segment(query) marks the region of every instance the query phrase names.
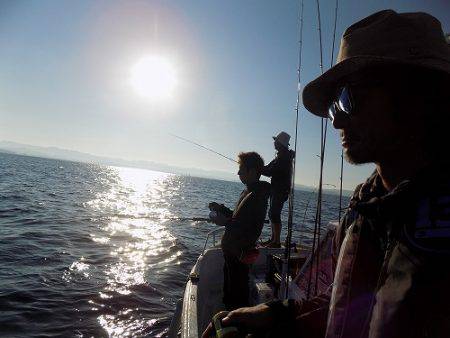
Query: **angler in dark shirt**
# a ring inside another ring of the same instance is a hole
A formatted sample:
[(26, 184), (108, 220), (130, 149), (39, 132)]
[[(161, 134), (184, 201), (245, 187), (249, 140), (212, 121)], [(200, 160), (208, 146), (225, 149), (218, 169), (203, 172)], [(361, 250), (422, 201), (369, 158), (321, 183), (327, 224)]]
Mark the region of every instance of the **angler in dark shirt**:
[(276, 158), (263, 168), (262, 175), (271, 177), (271, 193), (269, 215), (271, 222), (272, 234), (271, 239), (264, 243), (269, 247), (280, 247), (281, 221), (281, 213), (284, 203), (288, 198), (291, 186), (292, 162), (294, 152), (289, 149), (289, 143), (290, 137), (287, 133), (282, 131), (274, 138), (274, 146), (277, 151)]
[(224, 259), (224, 293), (223, 301), (227, 309), (230, 310), (244, 306), (248, 306), (249, 291), (248, 284), (249, 265), (250, 263), (249, 258), (261, 233), (264, 223), (270, 191), (270, 186), (268, 182), (260, 181), (261, 171), (265, 163), (260, 155), (254, 152), (239, 153), (239, 169), (238, 174), (241, 181), (246, 187), (241, 194), (234, 211), (221, 204), (213, 202), (209, 205), (210, 209), (217, 212), (217, 216), (212, 218), (213, 222), (219, 225), (226, 227), (221, 243)]

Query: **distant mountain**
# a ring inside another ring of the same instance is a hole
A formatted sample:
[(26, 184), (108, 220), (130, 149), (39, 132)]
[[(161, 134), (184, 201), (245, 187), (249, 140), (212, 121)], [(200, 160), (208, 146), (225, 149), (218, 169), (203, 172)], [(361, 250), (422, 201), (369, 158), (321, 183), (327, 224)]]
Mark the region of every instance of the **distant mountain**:
[[(167, 164), (141, 160), (137, 160), (133, 161), (116, 158), (112, 158), (94, 155), (77, 151), (58, 148), (59, 147), (43, 147), (30, 145), (7, 141), (0, 141), (0, 152), (22, 155), (80, 162), (93, 163), (115, 166), (139, 168), (176, 174), (183, 175), (188, 175), (209, 178), (219, 179), (231, 181), (237, 181), (237, 175), (228, 172), (213, 170), (205, 170), (197, 168), (191, 168), (172, 166)], [(301, 185), (297, 185), (297, 188), (306, 191), (315, 191), (315, 188)], [(334, 194), (338, 194), (339, 190), (328, 189), (324, 189), (324, 193)], [(349, 195), (351, 191), (344, 191), (344, 195)]]
[(6, 152), (20, 155), (33, 156), (54, 159), (101, 164), (115, 166), (140, 168), (176, 174), (197, 176), (209, 178), (232, 180), (236, 181), (236, 175), (227, 172), (210, 170), (204, 170), (196, 168), (188, 168), (173, 166), (161, 163), (140, 160), (135, 161), (99, 156), (72, 150), (63, 149), (56, 147), (43, 147), (30, 145), (7, 141), (0, 141), (0, 152)]

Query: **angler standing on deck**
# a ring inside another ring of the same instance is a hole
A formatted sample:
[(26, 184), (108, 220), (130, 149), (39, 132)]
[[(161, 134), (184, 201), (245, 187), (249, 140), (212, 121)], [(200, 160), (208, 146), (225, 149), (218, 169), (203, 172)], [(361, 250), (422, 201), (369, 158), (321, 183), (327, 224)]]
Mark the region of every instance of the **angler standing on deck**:
[(227, 310), (231, 310), (244, 306), (248, 306), (249, 292), (248, 282), (249, 266), (256, 243), (259, 238), (264, 224), (270, 190), (269, 183), (260, 180), (261, 172), (264, 166), (264, 162), (260, 155), (255, 152), (239, 153), (238, 159), (239, 167), (238, 175), (241, 181), (246, 187), (241, 194), (234, 211), (221, 204), (213, 202), (208, 207), (217, 214), (211, 218), (215, 224), (226, 227), (221, 243), (224, 259), (224, 273), (223, 302)]
[(272, 234), (270, 240), (264, 243), (262, 243), (268, 247), (280, 247), (281, 223), (281, 212), (284, 204), (288, 198), (291, 186), (292, 162), (295, 153), (289, 149), (289, 145), (290, 135), (283, 131), (273, 137), (274, 143), (274, 147), (277, 151), (276, 158), (263, 168), (262, 175), (271, 177), (271, 192), (269, 214), (271, 225)]
[[(321, 117), (329, 116), (335, 128), (340, 130), (345, 156), (352, 164), (375, 163), (376, 169), (366, 182), (357, 187), (351, 200), (349, 208), (336, 232), (333, 251), (334, 269), (334, 280), (328, 291), (307, 300), (276, 301), (230, 312), (222, 321), (223, 325), (243, 324), (248, 330), (275, 331), (274, 337), (323, 337), (396, 338), (450, 337), (450, 140), (448, 133), (450, 122), (449, 94), (450, 86), (450, 47), (446, 42), (439, 20), (426, 13), (398, 13), (392, 10), (385, 10), (374, 14), (352, 25), (344, 32), (337, 64), (318, 78), (308, 84), (303, 91), (303, 103), (308, 110)], [(285, 334), (279, 332), (284, 328)]]

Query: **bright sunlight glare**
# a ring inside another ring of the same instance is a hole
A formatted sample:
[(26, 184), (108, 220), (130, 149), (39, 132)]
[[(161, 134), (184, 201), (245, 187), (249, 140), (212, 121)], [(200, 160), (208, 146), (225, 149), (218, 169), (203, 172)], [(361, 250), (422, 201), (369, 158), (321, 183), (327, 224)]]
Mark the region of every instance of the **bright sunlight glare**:
[(169, 62), (166, 58), (159, 56), (147, 56), (142, 58), (132, 67), (130, 80), (132, 85), (138, 94), (148, 99), (153, 101), (171, 98), (174, 92), (177, 82), (176, 73), (173, 64)]

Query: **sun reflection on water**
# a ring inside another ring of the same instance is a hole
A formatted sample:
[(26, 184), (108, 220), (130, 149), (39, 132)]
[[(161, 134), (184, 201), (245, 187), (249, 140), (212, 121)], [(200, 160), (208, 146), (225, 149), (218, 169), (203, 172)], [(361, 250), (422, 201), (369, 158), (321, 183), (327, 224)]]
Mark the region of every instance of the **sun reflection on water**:
[[(175, 247), (176, 241), (164, 224), (164, 219), (172, 217), (167, 200), (168, 195), (177, 194), (177, 189), (173, 185), (167, 190), (167, 183), (173, 175), (138, 169), (112, 167), (111, 172), (111, 187), (107, 192), (100, 194), (88, 204), (91, 209), (110, 213), (109, 222), (101, 229), (103, 233), (95, 235), (91, 233), (91, 240), (111, 247), (110, 255), (113, 263), (105, 266), (106, 284), (103, 290), (98, 295), (97, 302), (107, 301), (111, 303), (115, 297), (134, 296), (134, 289), (138, 286), (151, 288), (152, 280), (147, 280), (149, 269), (178, 260), (182, 252), (178, 250), (170, 250)], [(156, 322), (155, 318), (144, 320), (138, 313), (140, 308), (130, 308), (123, 306), (115, 313), (103, 313), (97, 317), (100, 324), (110, 337), (134, 336), (151, 328)], [(92, 310), (97, 311), (101, 305), (93, 302)]]

